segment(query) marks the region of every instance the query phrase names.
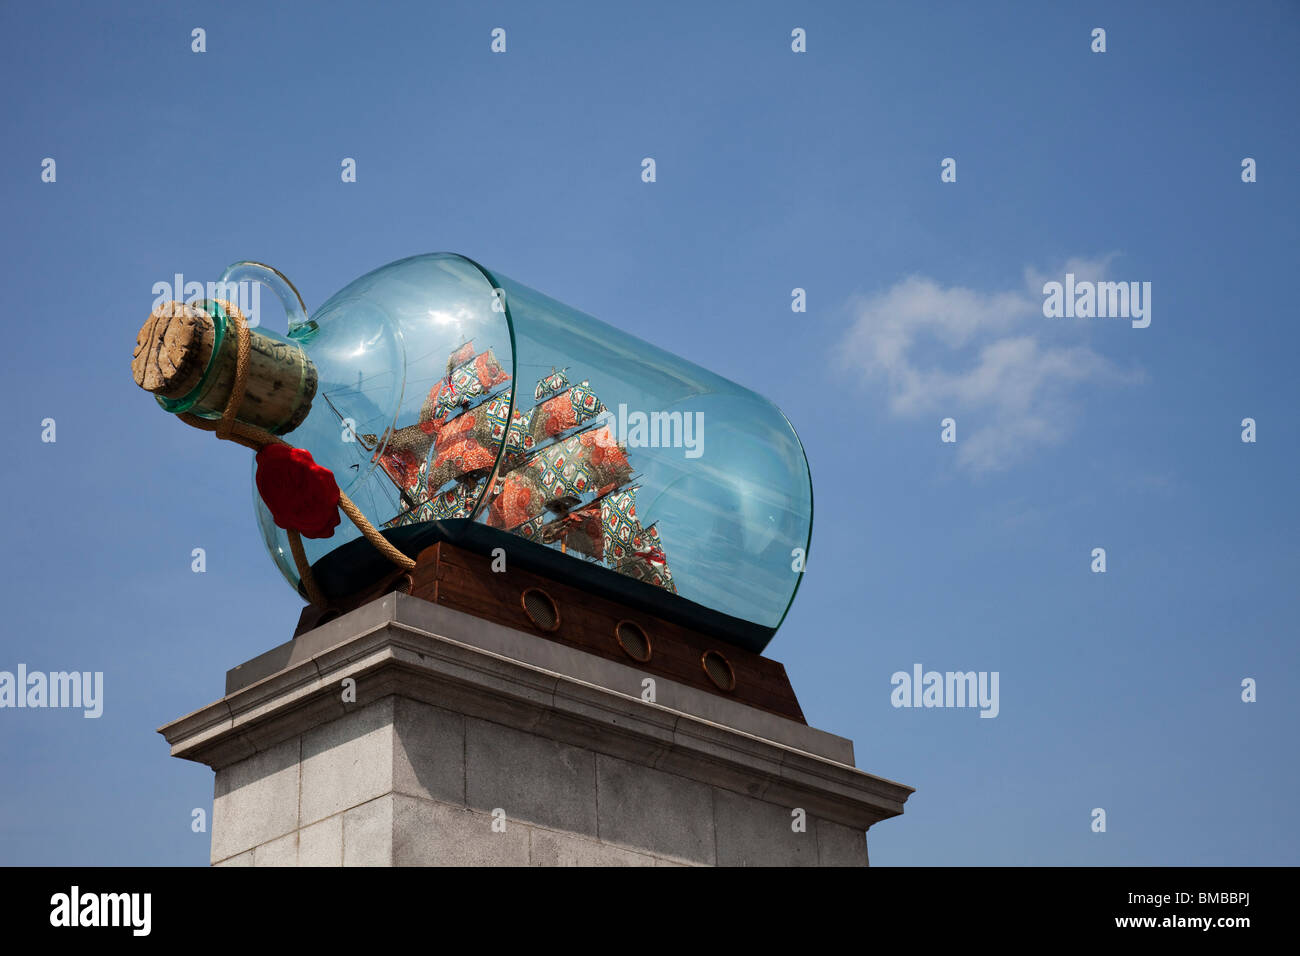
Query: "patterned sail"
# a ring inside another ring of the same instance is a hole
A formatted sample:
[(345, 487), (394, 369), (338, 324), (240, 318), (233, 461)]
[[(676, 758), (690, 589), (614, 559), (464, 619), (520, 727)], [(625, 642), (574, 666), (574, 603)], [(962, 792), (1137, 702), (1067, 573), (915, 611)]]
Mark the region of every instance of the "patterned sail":
[[(465, 415), (448, 420), (449, 412), (463, 407), (475, 397), (488, 394), (492, 388), (509, 380), (510, 376), (500, 365), (491, 349), (477, 355), (473, 353), (472, 342), (468, 342), (449, 357), (447, 378), (439, 381), (430, 391), (422, 407), (416, 424), (392, 432), (377, 462), (400, 490), (417, 493), (417, 502), (425, 500), (457, 473), (451, 468), (446, 478), (429, 488), (429, 475), (422, 470), (434, 444), (451, 445), (458, 440), (463, 442), (473, 423), (460, 421)], [(476, 457), (470, 452), (470, 462), (464, 470), (472, 471), (480, 466), (481, 456)], [(447, 439), (439, 441), (444, 430), (448, 431)], [(422, 477), (424, 487), (418, 489)]]
[[(551, 439), (603, 413), (605, 408), (586, 382), (531, 409), (509, 413), (512, 390), (507, 390), (445, 423), (440, 419), (403, 429), (399, 436), (409, 435), (415, 461), (433, 444), (435, 455), (427, 476), (429, 491), (438, 491), (449, 481), (476, 476), (495, 463), (497, 451), (504, 439), (506, 448), (503, 470), (507, 472), (524, 464), (531, 453)], [(408, 470), (413, 466), (410, 456), (399, 461)], [(422, 441), (422, 435), (428, 435), (429, 441)]]
[(558, 371), (553, 370), (550, 374), (540, 378), (535, 389), (534, 396), (535, 401), (541, 402), (569, 387), (570, 383), (565, 373), (566, 369), (562, 369)]
[(605, 558), (617, 571), (677, 593), (656, 526), (644, 529), (636, 515), (636, 488), (605, 497), (602, 503), (602, 520)]
[[(448, 375), (431, 389), (416, 424), (393, 432), (376, 460), (402, 493), (403, 510), (384, 527), (471, 517), (475, 505), (488, 490), (487, 506), (480, 513), (488, 525), (540, 544), (558, 547), (604, 563), (614, 570), (676, 593), (657, 527), (643, 528), (636, 514), (633, 473), (625, 448), (599, 419), (607, 410), (586, 380), (573, 386), (563, 370), (554, 370), (537, 381), (533, 408), (511, 408), (513, 390), (491, 391), (510, 379), (489, 350), (476, 355), (469, 341), (448, 357)], [(486, 489), (500, 450), (502, 454), (492, 488)]]
[(473, 398), (487, 393), (495, 386), (509, 380), (509, 374), (501, 367), (492, 350), (488, 349), (471, 360), (453, 367), (446, 378), (438, 383), (430, 392), (421, 410), (420, 421), (428, 421), (445, 417), (451, 412), (468, 404)]
[(578, 385), (570, 387), (529, 410), (527, 426), (521, 430), (528, 437), (521, 451), (528, 451), (567, 431), (590, 421), (605, 412), (606, 408), (590, 387), (589, 382), (585, 381)]
[(428, 468), (427, 483), (430, 493), (435, 492), (452, 480), (478, 476), (492, 468), (496, 461), (498, 450), (506, 429), (506, 412), (508, 401), (496, 399), (475, 407), (442, 426), (437, 435), (434, 460)]
[(603, 494), (630, 480), (632, 473), (625, 451), (606, 427), (599, 427), (567, 438), (546, 448), (520, 467), (506, 475), (489, 508), (488, 524), (509, 531), (548, 511), (567, 511), (591, 494)]

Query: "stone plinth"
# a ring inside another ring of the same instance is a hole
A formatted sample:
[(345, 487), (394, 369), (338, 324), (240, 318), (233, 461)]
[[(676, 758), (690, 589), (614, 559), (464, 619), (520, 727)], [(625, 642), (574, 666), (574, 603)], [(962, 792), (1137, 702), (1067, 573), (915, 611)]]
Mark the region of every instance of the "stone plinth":
[(866, 829), (901, 812), (912, 788), (854, 769), (852, 742), (714, 694), (656, 677), (653, 703), (643, 699), (646, 675), (635, 668), (401, 594), (390, 594), (229, 671), (225, 698), (161, 728), (175, 756), (202, 762), (216, 770), (211, 860), (219, 865), (866, 865)]

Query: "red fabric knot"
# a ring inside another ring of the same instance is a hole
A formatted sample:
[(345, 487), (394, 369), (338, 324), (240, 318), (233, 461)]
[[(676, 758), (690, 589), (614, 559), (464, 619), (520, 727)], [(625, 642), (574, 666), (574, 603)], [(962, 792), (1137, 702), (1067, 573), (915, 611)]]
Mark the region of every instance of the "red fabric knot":
[(268, 444), (257, 453), (256, 485), (277, 526), (287, 530), (294, 530), (307, 538), (329, 538), (340, 523), (339, 507), (340, 491), (332, 471), (315, 463), (309, 451), (280, 444)]

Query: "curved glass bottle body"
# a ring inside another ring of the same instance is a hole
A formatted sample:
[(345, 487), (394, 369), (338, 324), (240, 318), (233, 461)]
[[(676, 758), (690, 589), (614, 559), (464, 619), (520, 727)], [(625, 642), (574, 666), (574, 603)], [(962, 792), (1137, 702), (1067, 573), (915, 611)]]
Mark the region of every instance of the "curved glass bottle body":
[[(492, 543), (524, 555), (548, 555), (584, 580), (629, 587), (668, 610), (691, 606), (749, 625), (739, 642), (760, 651), (781, 624), (798, 586), (811, 534), (812, 492), (806, 457), (792, 426), (775, 406), (755, 393), (456, 254), (438, 253), (400, 260), (355, 280), (304, 321), (291, 315), (289, 338), (302, 346), (317, 368), (318, 391), (305, 421), (285, 437), (334, 472), (340, 487), (383, 534), (412, 556), (433, 540), (470, 541), (481, 550)], [(332, 575), (327, 593), (367, 583), (350, 576), (363, 556), (373, 566), (374, 550), (346, 518), (329, 539), (302, 539), (312, 568)], [(285, 532), (277, 526), (254, 488), (255, 507), (266, 544), (282, 573), (296, 589), (300, 585)], [(685, 622), (692, 614), (663, 614)]]

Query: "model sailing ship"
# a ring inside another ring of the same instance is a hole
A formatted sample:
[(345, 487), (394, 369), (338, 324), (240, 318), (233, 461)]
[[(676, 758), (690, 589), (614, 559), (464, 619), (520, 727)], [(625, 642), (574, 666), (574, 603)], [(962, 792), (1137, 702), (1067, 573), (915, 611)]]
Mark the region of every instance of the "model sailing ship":
[(383, 524), (385, 528), (474, 517), (475, 506), (490, 483), (490, 493), (478, 510), (488, 526), (586, 558), (617, 572), (677, 593), (656, 524), (643, 527), (636, 513), (636, 482), (626, 451), (607, 426), (608, 411), (586, 380), (572, 385), (564, 369), (552, 370), (537, 381), (533, 406), (521, 412), (515, 402), (509, 376), (489, 348), (476, 354), (471, 340), (449, 354), (446, 375), (431, 388), (415, 425), (357, 438), (396, 488), (398, 513)]

